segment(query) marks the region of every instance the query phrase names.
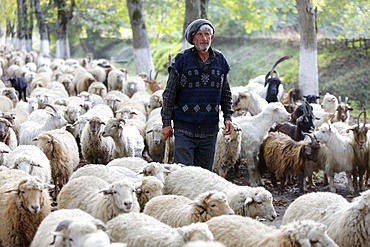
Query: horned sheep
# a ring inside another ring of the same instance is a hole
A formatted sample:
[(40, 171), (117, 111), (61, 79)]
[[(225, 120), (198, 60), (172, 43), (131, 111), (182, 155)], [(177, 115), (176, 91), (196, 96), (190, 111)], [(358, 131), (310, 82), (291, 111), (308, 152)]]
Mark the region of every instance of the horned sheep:
[(147, 214), (172, 227), (180, 227), (188, 225), (198, 222), (205, 222), (213, 217), (214, 217), (226, 214), (234, 214), (234, 211), (230, 207), (227, 201), (226, 195), (222, 192), (214, 191), (207, 191), (199, 195), (193, 200), (190, 199), (184, 196), (176, 195), (164, 195), (156, 197), (149, 201), (145, 206), (143, 213)]
[(247, 163), (251, 186), (263, 185), (263, 182), (260, 176), (258, 169), (258, 155), (259, 149), (264, 137), (268, 132), (274, 123), (279, 123), (289, 121), (290, 115), (286, 110), (283, 105), (279, 102), (274, 102), (267, 105), (265, 110), (255, 116), (245, 116), (237, 117), (233, 118), (233, 122), (238, 123), (242, 131), (242, 136), (240, 157), (245, 158)]
[(50, 162), (51, 171), (51, 175), (53, 180), (55, 197), (61, 189), (68, 181), (74, 169), (76, 169), (79, 164), (79, 156), (78, 147), (75, 139), (70, 133), (65, 130), (60, 130), (56, 129), (58, 130), (54, 130), (43, 132), (35, 138), (35, 145), (42, 150)]
[(259, 187), (239, 186), (230, 182), (214, 173), (200, 167), (185, 166), (170, 173), (165, 179), (165, 183), (164, 194), (170, 194), (186, 196), (191, 199), (195, 199), (198, 194), (211, 190), (217, 190), (225, 193), (230, 206), (234, 211), (237, 214), (254, 218), (258, 217), (267, 219), (272, 221), (277, 217), (274, 207), (272, 203), (273, 199), (271, 193), (263, 187)]
[(217, 138), (216, 147), (215, 157), (213, 167), (213, 171), (220, 175), (221, 177), (226, 178), (228, 171), (236, 165), (240, 155), (242, 134), (241, 129), (237, 123), (233, 123), (234, 127), (234, 131), (229, 135), (225, 135), (225, 128), (223, 127), (219, 130)]
[(128, 246), (142, 246), (165, 247), (182, 247), (186, 242), (201, 240), (208, 241), (213, 240), (213, 236), (206, 223), (194, 223), (190, 225), (179, 228), (173, 228), (161, 222), (150, 216), (143, 213), (130, 213), (128, 214), (122, 214), (107, 222), (107, 228), (111, 234), (112, 238), (120, 242), (127, 243)]
[[(50, 213), (41, 223), (32, 242), (30, 247), (49, 247), (51, 244), (56, 247), (72, 246), (91, 247), (126, 246), (125, 244), (117, 245), (110, 245), (111, 240), (109, 234), (107, 233), (105, 224), (101, 221), (93, 217), (89, 214), (79, 209), (61, 209)], [(96, 240), (93, 243), (92, 240)]]
[(306, 194), (299, 197), (290, 204), (285, 213), (282, 224), (284, 225), (297, 220), (311, 219), (326, 225), (328, 235), (340, 246), (367, 246), (370, 240), (368, 232), (370, 225), (369, 215), (370, 203), (370, 190), (360, 193), (360, 196), (356, 197), (349, 202), (341, 196), (337, 194), (329, 192), (318, 192)]
[(248, 217), (242, 217), (238, 215), (222, 215), (224, 216), (215, 217), (206, 222), (214, 236), (216, 241), (220, 242), (227, 246), (260, 247), (274, 247), (279, 246), (290, 247), (307, 246), (318, 247), (322, 246), (333, 247), (339, 247), (327, 234), (325, 225), (311, 220), (297, 221), (281, 227), (278, 229), (274, 227), (265, 225), (263, 223)]
[(19, 145), (12, 151), (10, 156), (6, 159), (5, 166), (11, 169), (16, 169), (21, 170), (29, 174), (40, 178), (44, 183), (49, 184), (51, 181), (51, 172), (50, 163), (48, 159), (41, 149), (33, 145)]
[(307, 161), (310, 160), (316, 163), (318, 160), (318, 151), (321, 145), (313, 138), (311, 138), (311, 142), (297, 142), (293, 140), (288, 136), (280, 132), (270, 132), (268, 136), (264, 140), (261, 146), (259, 155), (260, 171), (262, 171), (261, 166), (267, 168), (271, 173), (272, 184), (277, 188), (277, 183), (276, 179), (280, 179), (280, 193), (284, 192), (285, 181), (288, 175), (298, 175), (299, 187), (299, 193), (304, 193), (304, 169), (307, 164)]
[(51, 211), (51, 202), (48, 190), (50, 186), (44, 183), (38, 178), (19, 170), (9, 169), (2, 169), (0, 172), (0, 191), (2, 191), (2, 195), (0, 198), (0, 216), (3, 222), (2, 226), (0, 228), (0, 232), (1, 246), (6, 247), (15, 247), (13, 246), (25, 247), (29, 246), (36, 232), (39, 225), (42, 221)]
[(78, 208), (105, 222), (115, 217), (120, 214), (124, 213), (139, 212), (141, 209), (136, 196), (134, 184), (126, 179), (118, 180), (110, 184), (99, 178), (94, 176), (83, 176), (69, 181), (62, 189), (58, 195), (57, 199), (59, 208)]

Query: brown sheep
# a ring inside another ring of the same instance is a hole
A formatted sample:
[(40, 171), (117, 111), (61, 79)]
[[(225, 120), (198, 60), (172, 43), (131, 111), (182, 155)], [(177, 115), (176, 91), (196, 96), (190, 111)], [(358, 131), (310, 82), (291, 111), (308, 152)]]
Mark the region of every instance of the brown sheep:
[(50, 161), (52, 179), (55, 186), (54, 191), (55, 195), (53, 196), (57, 197), (58, 192), (68, 181), (74, 169), (76, 169), (79, 164), (79, 153), (77, 143), (75, 139), (72, 134), (65, 130), (56, 129), (54, 130), (43, 132), (36, 138), (35, 137), (36, 144), (45, 154)]
[(22, 171), (11, 169), (5, 169), (0, 172), (0, 190), (2, 194), (0, 198), (0, 215), (3, 224), (0, 228), (1, 247), (25, 247), (29, 247), (40, 223), (51, 211), (51, 202), (48, 191), (49, 185), (43, 183), (40, 179), (30, 175)]
[(73, 80), (73, 84), (74, 84), (76, 89), (76, 93), (78, 94), (84, 91), (86, 91), (87, 92), (89, 87), (92, 83), (96, 81), (96, 80), (93, 76), (93, 75), (87, 72), (80, 72), (76, 74)]
[(311, 137), (311, 142), (297, 142), (293, 140), (288, 136), (280, 132), (270, 132), (263, 142), (260, 148), (259, 161), (260, 171), (267, 169), (271, 172), (271, 179), (274, 186), (277, 187), (276, 179), (280, 179), (280, 193), (283, 193), (285, 181), (286, 181), (287, 175), (294, 175), (298, 174), (299, 184), (299, 189), (300, 193), (304, 193), (303, 189), (304, 167), (307, 161), (311, 160), (316, 163), (318, 160), (318, 153), (320, 146), (318, 142)]

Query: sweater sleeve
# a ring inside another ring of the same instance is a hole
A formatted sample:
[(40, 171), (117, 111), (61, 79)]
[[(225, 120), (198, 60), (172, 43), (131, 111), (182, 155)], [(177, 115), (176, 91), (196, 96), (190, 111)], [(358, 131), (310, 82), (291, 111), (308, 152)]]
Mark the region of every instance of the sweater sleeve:
[(175, 69), (171, 69), (168, 78), (166, 87), (162, 96), (163, 98), (163, 104), (161, 112), (162, 121), (163, 127), (170, 126), (171, 126), (171, 120), (173, 116), (173, 111), (176, 98), (177, 87), (179, 83), (179, 76)]
[(232, 103), (232, 96), (229, 83), (228, 80), (227, 75), (226, 73), (224, 80), (222, 91), (221, 100), (221, 109), (223, 113), (224, 121), (227, 120), (232, 120), (232, 115), (233, 111), (231, 107)]

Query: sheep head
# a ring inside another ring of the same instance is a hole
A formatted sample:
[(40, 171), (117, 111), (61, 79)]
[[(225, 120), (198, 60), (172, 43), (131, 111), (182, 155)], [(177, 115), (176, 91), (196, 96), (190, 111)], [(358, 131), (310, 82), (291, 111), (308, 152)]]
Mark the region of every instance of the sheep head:
[(17, 192), (19, 197), (17, 204), (17, 206), (26, 210), (33, 214), (39, 213), (45, 205), (45, 203), (49, 203), (47, 197), (46, 199), (45, 194), (42, 190), (52, 188), (55, 186), (44, 184), (40, 179), (36, 177), (31, 176), (21, 179), (19, 182), (17, 188), (8, 190), (3, 193)]

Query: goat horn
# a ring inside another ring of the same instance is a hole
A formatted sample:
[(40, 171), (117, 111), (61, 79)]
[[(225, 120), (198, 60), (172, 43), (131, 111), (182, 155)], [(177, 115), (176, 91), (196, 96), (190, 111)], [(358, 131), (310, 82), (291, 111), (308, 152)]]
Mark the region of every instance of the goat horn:
[[(287, 55), (285, 56), (284, 56), (278, 59), (272, 67), (272, 68), (268, 74), (270, 74), (272, 77), (273, 75), (273, 74), (275, 71), (275, 67), (280, 63), (285, 60), (289, 59), (293, 57), (292, 55)], [(278, 79), (279, 77), (279, 75), (276, 71), (277, 77)], [(268, 76), (268, 75), (266, 75), (266, 79)]]
[(54, 112), (57, 112), (57, 108), (56, 110), (55, 106), (52, 105), (47, 103), (44, 103), (44, 105), (50, 107), (52, 109), (53, 109)]
[(154, 79), (157, 79), (158, 73), (159, 75), (160, 70), (157, 70), (156, 74)]
[(150, 69), (149, 76), (149, 80), (153, 79), (151, 78), (152, 72), (154, 70)]

